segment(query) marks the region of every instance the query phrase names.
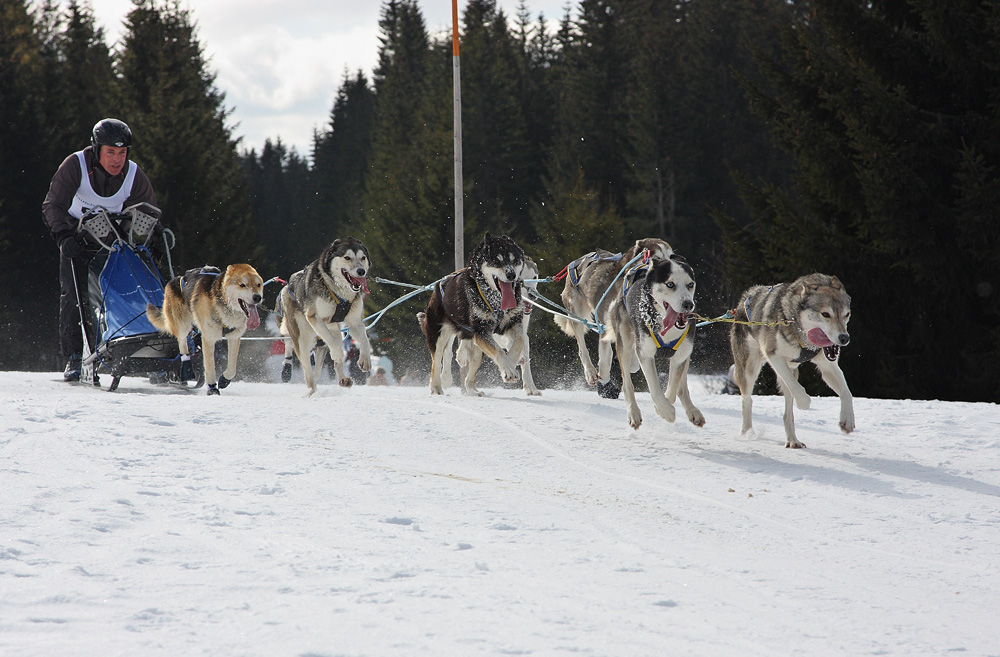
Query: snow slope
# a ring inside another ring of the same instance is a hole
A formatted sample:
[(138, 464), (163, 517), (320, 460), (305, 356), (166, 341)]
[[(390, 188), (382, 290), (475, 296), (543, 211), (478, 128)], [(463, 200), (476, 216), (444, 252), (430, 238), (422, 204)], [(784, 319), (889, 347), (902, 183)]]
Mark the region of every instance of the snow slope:
[(236, 382), (217, 399), (125, 378), (116, 394), (57, 382), (57, 373), (0, 373), (0, 650), (4, 656), (94, 656), (587, 655), (1000, 655), (1000, 406), (989, 404), (857, 399), (858, 430), (848, 437), (837, 429), (838, 400), (826, 396), (795, 416), (806, 450), (784, 450), (780, 397), (755, 399), (755, 432), (740, 437), (739, 400), (697, 385), (693, 397), (708, 418), (706, 427), (667, 423), (654, 414), (648, 394), (638, 396), (646, 423), (636, 432), (626, 426), (624, 402), (604, 400), (589, 390), (545, 390), (539, 399), (505, 388), (486, 389), (485, 398), (464, 398), (455, 387), (435, 398), (423, 387), (321, 387), (315, 398), (303, 399), (304, 385)]

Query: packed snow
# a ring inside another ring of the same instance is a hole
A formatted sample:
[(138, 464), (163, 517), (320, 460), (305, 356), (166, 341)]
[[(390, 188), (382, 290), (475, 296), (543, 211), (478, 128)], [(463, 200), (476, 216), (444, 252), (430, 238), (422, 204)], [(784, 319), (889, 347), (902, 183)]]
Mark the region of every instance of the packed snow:
[(626, 425), (624, 401), (603, 399), (584, 386), (530, 397), (513, 387), (484, 388), (484, 397), (464, 397), (456, 387), (435, 398), (423, 387), (324, 385), (309, 399), (302, 384), (235, 382), (218, 398), (126, 377), (116, 392), (62, 383), (58, 373), (0, 372), (0, 654), (20, 657), (233, 655), (298, 657), (448, 655), (748, 656), (761, 655), (1000, 655), (1000, 407), (994, 404), (856, 398), (857, 432), (840, 432), (836, 397), (815, 397), (810, 411), (796, 410), (796, 427), (807, 450), (785, 450), (781, 397), (755, 397), (754, 431), (740, 436), (740, 402), (711, 377), (695, 379), (693, 398), (708, 419), (704, 428), (656, 417), (648, 394), (638, 393), (644, 424), (635, 432)]

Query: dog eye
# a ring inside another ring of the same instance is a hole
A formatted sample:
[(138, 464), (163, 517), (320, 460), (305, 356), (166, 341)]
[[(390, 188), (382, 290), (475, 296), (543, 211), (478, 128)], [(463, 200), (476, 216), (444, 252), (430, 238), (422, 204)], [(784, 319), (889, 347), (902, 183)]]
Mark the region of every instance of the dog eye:
[(831, 314), (829, 312), (825, 311), (824, 311), (821, 313), (822, 317), (823, 317), (827, 319), (831, 318)]
[(672, 290), (673, 289), (676, 287), (674, 283), (672, 282), (667, 282), (666, 285), (667, 288)]
[(695, 285), (692, 281), (691, 283), (687, 284), (687, 289), (692, 290), (690, 289), (694, 289)]

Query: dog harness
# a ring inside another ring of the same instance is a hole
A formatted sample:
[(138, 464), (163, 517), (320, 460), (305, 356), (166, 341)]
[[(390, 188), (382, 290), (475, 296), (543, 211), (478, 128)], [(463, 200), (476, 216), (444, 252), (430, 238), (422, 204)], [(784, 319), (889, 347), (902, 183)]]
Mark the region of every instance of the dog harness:
[(329, 322), (341, 322), (345, 319), (351, 308), (352, 302), (341, 298), (336, 294), (324, 278), (323, 280), (326, 287), (331, 296), (338, 302), (333, 316)]
[(621, 260), (623, 254), (619, 253), (607, 256), (601, 256), (595, 251), (580, 257), (567, 265), (567, 274), (571, 282), (574, 286), (579, 287), (579, 283), (581, 276), (578, 270), (586, 261), (591, 260), (595, 262), (617, 262)]

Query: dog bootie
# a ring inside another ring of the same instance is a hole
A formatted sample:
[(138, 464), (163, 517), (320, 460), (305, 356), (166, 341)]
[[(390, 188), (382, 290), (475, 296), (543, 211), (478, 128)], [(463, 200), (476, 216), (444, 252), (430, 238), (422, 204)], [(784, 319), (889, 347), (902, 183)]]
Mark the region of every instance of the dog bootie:
[(599, 382), (597, 384), (597, 391), (600, 397), (608, 399), (618, 399), (621, 389), (614, 381), (609, 380), (606, 384)]
[(208, 384), (207, 391), (207, 396), (219, 395), (221, 394), (216, 384)]
[(218, 389), (225, 389), (232, 382), (224, 376), (219, 375), (218, 380)]
[(284, 384), (290, 382), (292, 374), (292, 364), (289, 362), (284, 362), (281, 373), (281, 380)]
[(81, 356), (76, 354), (70, 356), (64, 370), (64, 380), (68, 382), (76, 382), (80, 380), (81, 374)]
[(180, 373), (180, 380), (183, 382), (195, 379), (195, 375), (193, 369), (193, 365), (191, 360), (184, 360), (181, 362)]

